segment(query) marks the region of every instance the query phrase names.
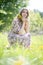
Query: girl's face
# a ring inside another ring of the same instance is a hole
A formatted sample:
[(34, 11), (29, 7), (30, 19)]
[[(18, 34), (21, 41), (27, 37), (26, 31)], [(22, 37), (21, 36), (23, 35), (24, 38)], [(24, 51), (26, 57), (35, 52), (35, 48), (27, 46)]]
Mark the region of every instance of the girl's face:
[(26, 18), (27, 16), (27, 10), (23, 10), (22, 13), (22, 17)]

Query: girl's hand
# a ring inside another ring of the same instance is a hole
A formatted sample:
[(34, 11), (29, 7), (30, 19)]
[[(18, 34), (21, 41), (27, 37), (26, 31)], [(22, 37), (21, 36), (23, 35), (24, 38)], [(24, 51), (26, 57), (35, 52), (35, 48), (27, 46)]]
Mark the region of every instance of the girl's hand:
[(23, 17), (22, 20), (23, 22), (27, 22), (28, 20), (28, 19)]
[(25, 24), (24, 28), (27, 33), (29, 32), (29, 23), (27, 22), (25, 22)]

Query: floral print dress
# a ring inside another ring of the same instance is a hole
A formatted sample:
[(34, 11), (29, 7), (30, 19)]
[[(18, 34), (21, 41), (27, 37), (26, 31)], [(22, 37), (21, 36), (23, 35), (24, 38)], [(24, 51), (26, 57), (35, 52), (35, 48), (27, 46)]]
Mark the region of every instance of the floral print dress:
[(10, 44), (10, 45), (15, 44), (16, 44), (17, 41), (18, 43), (18, 44), (22, 45), (26, 47), (28, 47), (30, 44), (30, 33), (22, 34), (18, 34), (18, 32), (19, 32), (21, 28), (23, 23), (18, 19), (16, 18), (17, 19), (13, 20), (12, 25), (12, 27), (8, 35), (8, 40)]

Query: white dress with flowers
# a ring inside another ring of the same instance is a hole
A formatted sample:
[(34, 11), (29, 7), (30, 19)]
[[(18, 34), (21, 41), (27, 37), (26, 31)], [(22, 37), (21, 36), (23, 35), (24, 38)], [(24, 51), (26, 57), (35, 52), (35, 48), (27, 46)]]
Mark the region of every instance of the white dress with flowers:
[(30, 33), (22, 34), (21, 35), (17, 33), (19, 32), (21, 28), (23, 23), (18, 19), (16, 18), (17, 19), (13, 20), (12, 25), (12, 27), (8, 35), (8, 40), (10, 44), (10, 45), (15, 44), (16, 44), (17, 41), (18, 43), (18, 44), (22, 45), (26, 47), (28, 47), (30, 44)]

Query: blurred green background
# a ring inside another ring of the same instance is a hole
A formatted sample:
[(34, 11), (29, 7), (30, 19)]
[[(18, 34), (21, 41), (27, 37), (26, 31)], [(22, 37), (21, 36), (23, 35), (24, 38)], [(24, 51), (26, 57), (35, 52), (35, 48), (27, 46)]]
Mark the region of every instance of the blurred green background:
[[(27, 7), (28, 3), (29, 5), (29, 0), (0, 0), (0, 65), (14, 65), (13, 61), (14, 63), (14, 61), (19, 59), (19, 56), (23, 57), (22, 60), (23, 58), (27, 61), (24, 61), (28, 63), (23, 65), (43, 65), (43, 12), (41, 12), (37, 10), (32, 10), (34, 11), (29, 10), (30, 17), (29, 15), (30, 19), (30, 26), (31, 40), (31, 44), (29, 49), (26, 49), (21, 46), (21, 48), (17, 43), (17, 46), (16, 47), (12, 47), (9, 49), (6, 48), (6, 47), (9, 43), (8, 42), (8, 38), (7, 38), (9, 30), (10, 30), (12, 21), (14, 17), (18, 14), (21, 9), (21, 8), (26, 7)], [(35, 32), (35, 36), (34, 34)]]
[(26, 6), (27, 5), (27, 1), (29, 0), (0, 0), (0, 31), (4, 30), (7, 31), (10, 29), (10, 26), (13, 19), (19, 12), (21, 8)]
[[(19, 13), (21, 8), (26, 7), (29, 5), (29, 1), (31, 0), (0, 0), (0, 31), (9, 31), (10, 30), (12, 21), (15, 16)], [(30, 18), (30, 31), (33, 32), (38, 33), (41, 32), (39, 33), (43, 32), (43, 12), (41, 12), (37, 10), (32, 10), (34, 11), (29, 10)]]

